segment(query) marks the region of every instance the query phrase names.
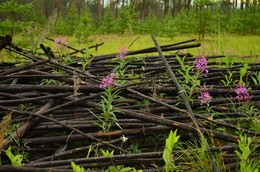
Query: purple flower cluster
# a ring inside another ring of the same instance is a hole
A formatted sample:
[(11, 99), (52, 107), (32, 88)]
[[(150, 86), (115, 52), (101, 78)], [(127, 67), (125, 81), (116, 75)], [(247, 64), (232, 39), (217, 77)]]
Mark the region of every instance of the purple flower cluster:
[(116, 75), (113, 71), (111, 74), (107, 76), (102, 78), (102, 83), (100, 84), (100, 88), (104, 88), (109, 86), (110, 85), (115, 85), (116, 87), (117, 83), (114, 82), (114, 79)]
[(68, 45), (67, 41), (65, 37), (59, 36), (59, 37), (55, 39), (55, 45), (56, 49), (62, 49), (66, 46), (63, 45)]
[(211, 100), (211, 96), (210, 96), (209, 92), (203, 91), (199, 97), (201, 106), (203, 104), (208, 104)]
[(237, 95), (236, 97), (239, 101), (244, 102), (249, 102), (251, 98), (251, 97), (248, 92), (248, 90), (245, 86), (239, 85), (238, 86), (235, 91)]
[(196, 64), (194, 64), (196, 69), (198, 69), (201, 73), (205, 73), (207, 75), (208, 74), (207, 65), (207, 58), (206, 60), (205, 56), (201, 56), (201, 57), (196, 58), (195, 63)]
[(127, 51), (126, 47), (119, 47), (118, 49), (119, 53), (118, 57), (121, 59), (125, 59), (126, 53), (127, 55)]

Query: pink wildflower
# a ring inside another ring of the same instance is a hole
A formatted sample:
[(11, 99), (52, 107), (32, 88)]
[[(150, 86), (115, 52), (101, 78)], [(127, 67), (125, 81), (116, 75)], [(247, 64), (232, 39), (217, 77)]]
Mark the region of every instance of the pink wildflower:
[(207, 65), (207, 58), (206, 60), (205, 56), (201, 56), (203, 57), (196, 58), (195, 63), (194, 62), (195, 68), (197, 68), (201, 73), (205, 73), (207, 75), (208, 74)]
[(56, 40), (55, 38), (55, 43), (56, 49), (62, 49), (66, 46), (63, 45), (68, 45), (67, 42), (66, 38), (61, 36), (59, 36)]
[(118, 57), (121, 59), (125, 59), (126, 53), (127, 55), (127, 51), (126, 47), (119, 47), (118, 49), (119, 53)]
[(235, 91), (237, 95), (236, 97), (239, 101), (244, 102), (249, 102), (251, 98), (251, 97), (248, 92), (248, 90), (245, 86), (239, 85), (238, 85)]
[(114, 82), (114, 77), (116, 76), (114, 72), (113, 71), (110, 75), (106, 75), (108, 76), (102, 78), (102, 83), (100, 84), (100, 88), (104, 88), (109, 86), (110, 85), (116, 85), (118, 84)]
[(210, 96), (209, 92), (203, 91), (199, 97), (201, 106), (203, 104), (208, 104), (211, 100), (211, 96)]

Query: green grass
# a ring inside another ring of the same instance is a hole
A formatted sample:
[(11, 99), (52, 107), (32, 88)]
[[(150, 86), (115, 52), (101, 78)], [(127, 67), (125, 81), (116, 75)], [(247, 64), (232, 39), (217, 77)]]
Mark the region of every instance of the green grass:
[[(184, 50), (184, 52), (189, 52), (195, 55), (218, 55), (225, 54), (229, 53), (239, 55), (260, 55), (260, 46), (259, 44), (260, 40), (260, 36), (249, 36), (227, 35), (223, 35), (219, 38), (218, 36), (207, 36), (203, 41), (195, 41), (201, 43), (201, 47), (187, 50)], [(138, 36), (139, 38), (128, 50), (136, 50), (145, 48), (150, 47), (154, 47), (154, 44), (152, 40), (150, 35), (108, 35), (104, 36), (93, 36), (97, 40), (101, 39), (105, 41), (105, 44), (99, 48), (99, 50), (96, 55), (106, 54), (111, 53), (118, 52), (117, 47), (124, 46), (128, 47)], [(184, 35), (182, 36), (177, 36), (172, 39), (164, 37), (156, 37), (156, 38), (160, 45), (170, 44), (198, 37), (194, 35)]]
[[(202, 45), (198, 48), (194, 48), (187, 50), (183, 50), (184, 54), (188, 52), (194, 54), (195, 56), (200, 55), (223, 55), (234, 54), (242, 56), (247, 55), (252, 56), (251, 60), (256, 62), (256, 58), (260, 56), (260, 46), (259, 44), (260, 40), (260, 36), (255, 36), (251, 35), (243, 36), (227, 34), (223, 34), (221, 35), (216, 35), (206, 36), (205, 39), (200, 41), (198, 40), (195, 42), (200, 42)], [(67, 37), (67, 41), (69, 45), (75, 48), (79, 49), (94, 45), (97, 43), (104, 42), (104, 45), (100, 46), (96, 52), (93, 48), (91, 51), (93, 55), (103, 55), (113, 53), (118, 53), (118, 47), (126, 46), (129, 51), (143, 49), (143, 48), (154, 47), (154, 44), (152, 40), (150, 35), (137, 35), (125, 34), (123, 35), (94, 35), (89, 38), (92, 41), (88, 43), (79, 43), (75, 37)], [(175, 43), (181, 41), (183, 41), (198, 37), (195, 35), (184, 35), (180, 36), (177, 36), (172, 39), (165, 37), (156, 37), (156, 38), (160, 45)], [(10, 55), (5, 51), (0, 51), (0, 61), (10, 61)], [(14, 38), (14, 43), (22, 43), (23, 38), (19, 35)], [(54, 46), (54, 44), (46, 39), (46, 43), (50, 46)], [(50, 37), (54, 39), (58, 36), (50, 36)], [(144, 54), (141, 56), (147, 56), (151, 54)], [(132, 43), (131, 47), (128, 46)], [(134, 43), (132, 42), (137, 39)], [(169, 51), (165, 54), (170, 53)]]

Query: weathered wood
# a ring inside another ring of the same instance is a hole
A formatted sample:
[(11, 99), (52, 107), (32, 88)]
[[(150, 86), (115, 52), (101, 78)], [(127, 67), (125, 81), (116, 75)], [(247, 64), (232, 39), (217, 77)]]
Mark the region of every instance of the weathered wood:
[(14, 105), (14, 104), (16, 105), (18, 104), (29, 103), (37, 101), (52, 99), (55, 99), (60, 98), (66, 96), (73, 95), (73, 93), (68, 92), (66, 93), (61, 93), (48, 95), (44, 96), (40, 96), (33, 98), (27, 98), (12, 100), (0, 100), (0, 105), (11, 105), (9, 104)]
[(71, 170), (65, 169), (58, 169), (46, 168), (42, 168), (26, 167), (21, 167), (5, 166), (1, 166), (0, 168), (0, 172), (71, 172)]
[[(227, 107), (232, 107), (237, 107), (241, 105), (236, 98), (235, 90), (237, 85), (223, 86), (221, 82), (228, 70), (232, 71), (235, 79), (239, 79), (239, 71), (244, 64), (235, 62), (232, 67), (226, 67), (224, 63), (216, 62), (214, 60), (225, 56), (207, 56), (208, 59), (213, 61), (208, 62), (209, 75), (199, 78), (202, 83), (207, 82), (207, 88), (213, 98), (210, 103), (211, 109), (215, 111), (213, 119), (204, 112), (197, 97), (202, 89), (196, 87), (191, 106), (198, 114), (194, 113), (198, 127), (194, 125), (187, 109), (179, 96), (179, 91), (176, 87), (185, 78), (178, 73), (174, 73), (177, 80), (174, 84), (170, 75), (165, 72), (182, 68), (175, 57), (184, 58), (185, 65), (194, 66), (195, 57), (191, 53), (181, 54), (176, 50), (199, 46), (199, 44), (186, 44), (195, 40), (189, 40), (177, 43), (127, 52), (127, 56), (144, 53), (157, 52), (158, 47), (163, 51), (177, 51), (173, 53), (165, 55), (166, 65), (159, 57), (154, 55), (145, 57), (141, 59), (127, 58), (127, 63), (130, 67), (124, 73), (133, 74), (135, 78), (116, 77), (114, 82), (126, 81), (126, 85), (118, 85), (119, 93), (125, 99), (117, 98), (112, 102), (116, 117), (116, 123), (112, 123), (109, 131), (103, 132), (92, 121), (102, 124), (97, 118), (102, 119), (101, 100), (105, 89), (98, 87), (103, 77), (108, 75), (119, 65), (118, 61), (108, 59), (117, 58), (118, 53), (99, 56), (94, 57), (92, 64), (82, 71), (82, 66), (76, 63), (82, 62), (82, 58), (72, 57), (75, 63), (70, 65), (65, 65), (55, 60), (55, 53), (50, 52), (48, 47), (42, 46), (49, 59), (43, 58), (44, 54), (35, 56), (16, 48), (14, 44), (6, 45), (5, 49), (23, 56), (33, 61), (31, 64), (20, 67), (11, 66), (0, 67), (0, 111), (3, 115), (12, 112), (13, 124), (23, 124), (17, 131), (22, 148), (24, 142), (28, 144), (31, 148), (32, 161), (25, 164), (24, 170), (39, 170), (47, 168), (51, 170), (58, 169), (71, 170), (70, 162), (74, 161), (78, 165), (88, 168), (96, 168), (97, 171), (112, 165), (121, 165), (134, 167), (146, 171), (163, 170), (164, 163), (162, 157), (162, 152), (165, 139), (161, 140), (161, 135), (167, 135), (169, 131), (177, 129), (180, 135), (180, 141), (186, 143), (186, 141), (196, 144), (199, 129), (207, 139), (211, 139), (215, 143), (207, 147), (209, 152), (217, 152), (222, 159), (222, 169), (233, 169), (237, 164), (234, 152), (237, 147), (238, 136), (228, 133), (235, 133), (242, 130), (245, 134), (258, 138), (260, 134), (246, 126), (241, 127), (236, 124), (244, 121), (249, 123), (253, 118), (247, 118)], [(251, 64), (245, 76), (250, 87), (251, 102), (256, 108), (260, 98), (259, 85), (253, 83), (251, 77), (254, 73), (259, 71), (259, 64)], [(86, 156), (92, 142), (100, 149), (115, 150), (113, 157), (93, 157), (81, 159)], [(136, 155), (129, 154), (129, 145), (134, 145), (138, 142), (143, 153)], [(42, 79), (51, 79), (62, 82), (62, 85), (40, 85)], [(78, 49), (70, 47), (74, 51), (68, 54), (82, 55), (86, 49)], [(173, 150), (173, 157), (183, 155), (183, 150)], [(42, 111), (36, 111), (44, 107), (47, 101), (53, 102)], [(227, 128), (226, 133), (214, 129), (220, 127)], [(19, 170), (10, 167), (3, 164), (5, 170)], [(62, 71), (63, 74), (56, 74), (52, 71)], [(223, 144), (221, 149), (212, 147)], [(124, 144), (122, 137), (129, 138)], [(253, 117), (258, 116), (257, 112), (252, 112)], [(64, 148), (62, 152), (58, 151), (57, 147)], [(157, 167), (150, 166), (152, 161)], [(256, 145), (254, 138), (251, 144)], [(4, 146), (10, 145), (5, 142)], [(230, 142), (235, 143), (229, 146)], [(174, 162), (179, 164), (178, 160)]]
[[(74, 86), (68, 85), (61, 86), (53, 85), (27, 85), (23, 84), (11, 85), (11, 86), (8, 84), (0, 84), (0, 90), (4, 92), (14, 93), (26, 91), (33, 91), (48, 92), (52, 93), (61, 92), (73, 92), (74, 90)], [(104, 90), (99, 87), (94, 85), (79, 85), (79, 92), (86, 93), (98, 93), (102, 91), (102, 90)]]
[[(128, 153), (129, 152), (119, 147), (113, 145), (109, 143), (103, 141), (83, 132), (73, 127), (67, 125), (63, 123), (49, 117), (45, 116), (42, 115), (38, 113), (38, 114), (30, 112), (23, 112), (19, 111), (9, 108), (5, 107), (0, 105), (0, 109), (5, 110), (7, 110), (13, 113), (14, 114), (21, 114), (25, 115), (34, 116), (49, 120), (50, 121), (51, 121), (63, 126), (64, 127), (76, 132), (77, 133), (78, 133), (89, 139), (99, 142), (100, 142), (113, 148), (123, 152), (126, 153)], [(1, 145), (0, 147), (1, 149)]]
[(36, 63), (31, 63), (31, 64), (19, 67), (17, 67), (13, 69), (0, 73), (0, 76), (8, 75), (9, 74), (23, 70), (28, 69), (34, 67), (38, 65), (41, 65), (48, 62), (49, 60), (50, 59), (45, 59), (45, 60), (34, 62)]
[[(12, 133), (12, 137), (15, 137), (20, 138), (29, 131), (39, 122), (40, 118), (34, 118), (34, 119), (27, 122), (21, 125), (17, 130)], [(39, 114), (39, 117), (41, 113), (52, 106), (53, 106), (53, 101), (50, 101), (48, 102), (37, 111), (36, 110), (36, 114)], [(0, 149), (3, 149), (6, 145), (7, 147), (6, 143), (10, 140), (7, 138), (1, 143), (0, 144)], [(14, 111), (8, 108), (4, 107), (2, 108), (0, 107), (2, 110), (11, 111), (9, 112), (14, 112)]]

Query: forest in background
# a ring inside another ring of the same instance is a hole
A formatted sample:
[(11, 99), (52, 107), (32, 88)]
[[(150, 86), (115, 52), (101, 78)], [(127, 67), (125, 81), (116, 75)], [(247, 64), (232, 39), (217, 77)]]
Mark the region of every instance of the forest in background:
[(247, 34), (260, 34), (260, 0), (221, 0), (217, 1), (211, 0), (111, 0), (107, 1), (103, 0), (14, 0), (0, 0), (0, 34), (11, 34), (23, 32), (29, 28), (33, 31), (35, 29), (44, 28), (54, 34), (74, 36), (83, 41), (87, 40), (89, 35), (98, 34), (121, 34), (125, 33), (138, 34), (152, 34), (159, 36), (173, 37), (182, 34), (198, 34), (199, 38), (203, 38), (207, 34), (214, 34), (228, 33), (244, 35)]

